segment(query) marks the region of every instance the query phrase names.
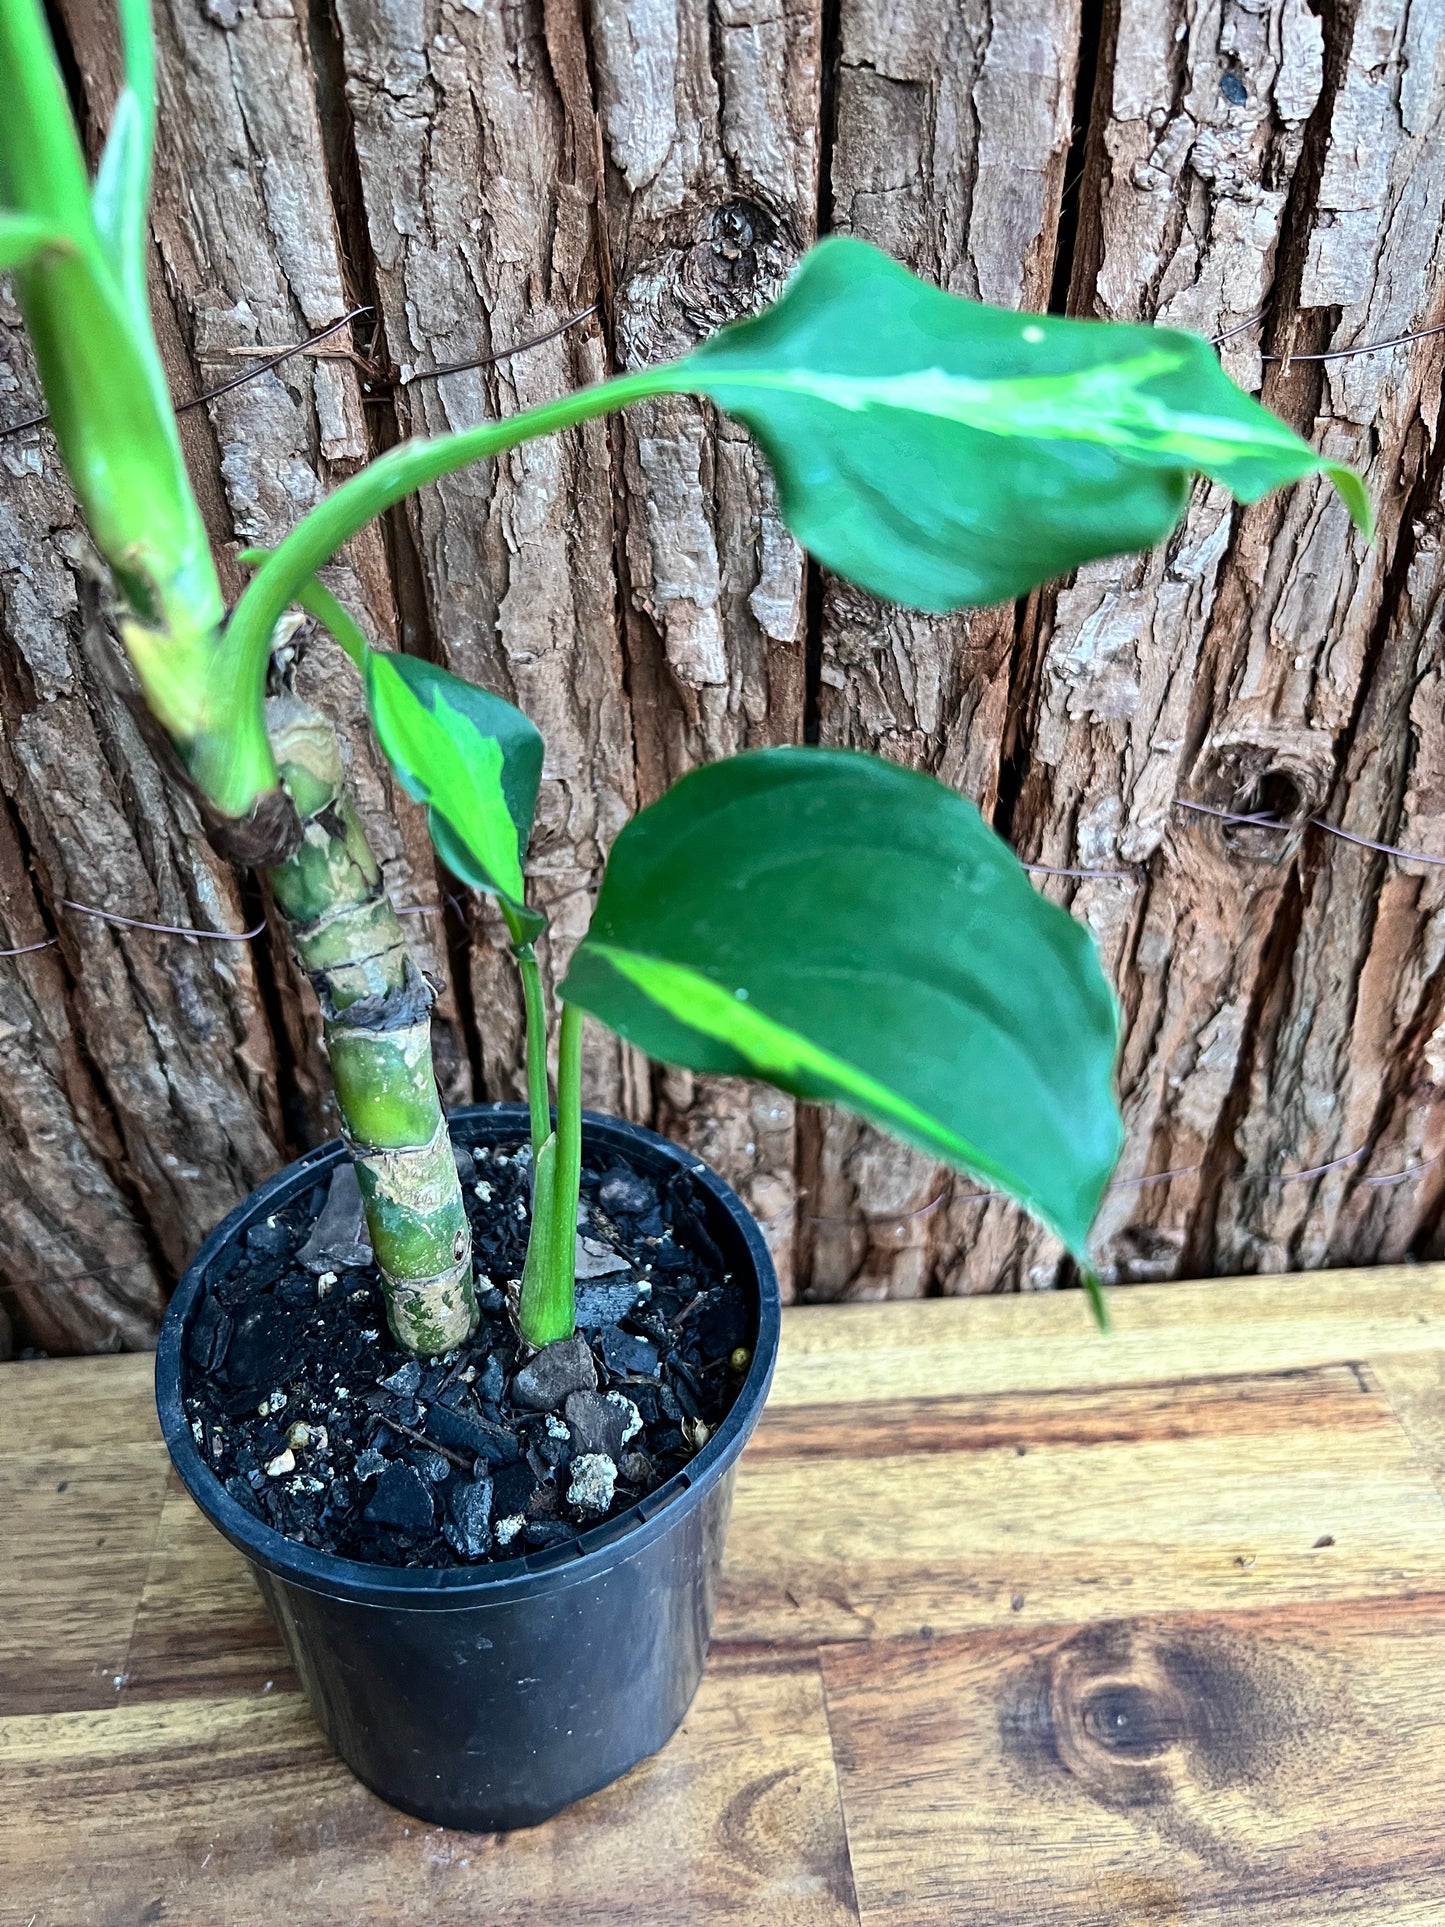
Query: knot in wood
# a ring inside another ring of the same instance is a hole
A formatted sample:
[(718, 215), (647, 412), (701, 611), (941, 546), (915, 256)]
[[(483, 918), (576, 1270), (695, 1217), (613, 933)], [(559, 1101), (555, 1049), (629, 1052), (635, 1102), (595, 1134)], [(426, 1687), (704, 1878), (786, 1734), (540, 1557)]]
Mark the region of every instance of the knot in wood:
[(703, 216), (699, 237), (679, 260), (676, 294), (680, 309), (702, 336), (729, 322), (753, 313), (777, 297), (800, 252), (776, 218), (756, 201), (734, 198), (713, 207)]
[(1274, 864), (1293, 855), (1312, 817), (1319, 813), (1331, 787), (1333, 772), (1333, 746), (1308, 740), (1291, 741), (1237, 741), (1216, 747), (1214, 763), (1200, 786), (1199, 797), (1225, 816), (1215, 820), (1214, 832), (1231, 856)]
[(1182, 1738), (1187, 1724), (1180, 1706), (1172, 1695), (1159, 1693), (1144, 1684), (1128, 1679), (1104, 1683), (1080, 1704), (1079, 1715), (1083, 1733), (1106, 1752), (1124, 1760), (1150, 1760), (1167, 1751)]
[(1273, 1643), (1212, 1630), (1164, 1635), (1144, 1623), (1118, 1622), (1082, 1630), (1016, 1677), (1000, 1710), (999, 1733), (1004, 1752), (1033, 1777), (1043, 1780), (1064, 1776), (1096, 1803), (1117, 1812), (1147, 1808), (1212, 1812), (1222, 1794), (1245, 1796), (1274, 1785), (1303, 1747), (1329, 1741), (1330, 1718), (1292, 1656)]

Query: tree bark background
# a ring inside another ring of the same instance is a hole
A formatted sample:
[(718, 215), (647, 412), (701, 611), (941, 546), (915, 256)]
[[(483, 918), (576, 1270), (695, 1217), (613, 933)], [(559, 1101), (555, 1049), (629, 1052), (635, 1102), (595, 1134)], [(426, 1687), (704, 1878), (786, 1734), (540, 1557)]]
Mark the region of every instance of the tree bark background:
[[(1028, 862), (1097, 876), (1038, 879), (1094, 929), (1124, 1006), (1127, 1151), (1099, 1228), (1105, 1275), (1123, 1281), (1436, 1255), (1445, 1190), (1445, 878), (1366, 845), (1385, 843), (1445, 861), (1441, 335), (1350, 355), (1443, 322), (1445, 12), (1422, 0), (575, 0), (157, 0), (161, 96), (152, 289), (175, 395), (186, 399), (363, 305), (350, 329), (184, 417), (188, 454), (229, 587), (237, 545), (274, 540), (323, 491), (397, 436), (464, 425), (685, 347), (768, 298), (819, 231), (860, 233), (960, 295), (1040, 310), (1169, 322), (1219, 337), (1227, 368), (1317, 443), (1366, 470), (1381, 524), (1367, 550), (1322, 485), (1240, 509), (1201, 485), (1174, 540), (1143, 561), (1097, 565), (1021, 606), (941, 619), (885, 609), (809, 565), (777, 520), (770, 477), (741, 430), (671, 399), (445, 480), (353, 545), (332, 580), (380, 639), (444, 662), (524, 705), (548, 741), (532, 882), (554, 923), (543, 966), (554, 982), (584, 926), (608, 845), (629, 813), (698, 761), (761, 743), (820, 739), (922, 765), (976, 799)], [(0, 1343), (86, 1351), (150, 1342), (169, 1282), (213, 1221), (274, 1166), (332, 1128), (314, 1006), (273, 935), (256, 884), (225, 871), (131, 717), (98, 577), (47, 434), (0, 438), (0, 950), (0, 1042)], [(1048, 1287), (1065, 1280), (1058, 1249), (1010, 1209), (866, 1128), (751, 1087), (657, 1069), (600, 1032), (588, 1037), (590, 1101), (670, 1130), (719, 1165), (764, 1220), (789, 1292), (820, 1299)], [(369, 749), (354, 685), (333, 647), (302, 632), (293, 674), (341, 723), (361, 804), (426, 967), (449, 980), (436, 1035), (447, 1099), (520, 1095), (520, 1002), (493, 916), (438, 877), (421, 822)], [(116, 93), (115, 29), (106, 0), (60, 0), (66, 62), (96, 152)], [(0, 288), (0, 429), (40, 406), (17, 313)], [(1288, 831), (1249, 830), (1180, 803), (1280, 813)], [(95, 912), (217, 933), (199, 941), (105, 920)], [(491, 355), (489, 366), (427, 380), (430, 370)]]

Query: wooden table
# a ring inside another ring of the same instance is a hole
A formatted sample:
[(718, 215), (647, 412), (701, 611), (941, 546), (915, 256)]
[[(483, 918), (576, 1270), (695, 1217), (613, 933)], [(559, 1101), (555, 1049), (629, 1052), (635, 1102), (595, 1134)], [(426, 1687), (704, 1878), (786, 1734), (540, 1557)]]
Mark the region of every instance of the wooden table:
[(387, 1809), (333, 1762), (244, 1569), (167, 1474), (143, 1358), (18, 1364), (0, 1369), (0, 1927), (276, 1926), (581, 1924), (926, 1927), (1171, 1927), (1207, 1923), (1440, 1927), (1445, 1902), (1445, 1266), (1117, 1292), (1113, 1336), (1094, 1335), (1077, 1295), (790, 1311), (775, 1393), (741, 1468), (714, 1657), (686, 1726), (657, 1760), (543, 1828), (506, 1837), (448, 1833)]

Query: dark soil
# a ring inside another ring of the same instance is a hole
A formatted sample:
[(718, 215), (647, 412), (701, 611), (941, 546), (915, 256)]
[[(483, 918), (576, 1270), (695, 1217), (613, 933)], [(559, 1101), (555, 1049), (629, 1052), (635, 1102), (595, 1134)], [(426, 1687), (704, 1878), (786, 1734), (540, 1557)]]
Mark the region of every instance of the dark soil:
[(685, 1172), (660, 1181), (618, 1163), (585, 1165), (581, 1229), (598, 1275), (580, 1279), (576, 1338), (531, 1355), (512, 1328), (502, 1287), (521, 1278), (529, 1216), (530, 1153), (482, 1148), (457, 1153), (472, 1229), (482, 1321), (467, 1345), (436, 1360), (409, 1360), (390, 1337), (374, 1265), (360, 1263), (349, 1168), (251, 1230), (215, 1265), (188, 1332), (184, 1404), (202, 1454), (233, 1498), (290, 1539), (353, 1559), (389, 1565), (451, 1567), (505, 1560), (575, 1537), (632, 1506), (683, 1468), (728, 1412), (748, 1365), (754, 1322), (712, 1239)]

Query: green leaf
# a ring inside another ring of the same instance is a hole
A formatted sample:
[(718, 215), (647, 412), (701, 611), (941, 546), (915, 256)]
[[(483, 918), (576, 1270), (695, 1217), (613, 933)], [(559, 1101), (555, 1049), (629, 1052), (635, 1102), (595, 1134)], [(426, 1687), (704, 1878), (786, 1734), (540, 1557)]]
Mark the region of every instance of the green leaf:
[(26, 266), (47, 251), (73, 252), (73, 244), (65, 233), (44, 218), (0, 210), (0, 272)]
[(937, 610), (1008, 600), (1091, 559), (1150, 546), (1170, 532), (1184, 508), (1192, 475), (1201, 471), (1245, 501), (1317, 471), (1331, 477), (1359, 526), (1369, 532), (1370, 505), (1357, 475), (1325, 459), (1227, 378), (1211, 346), (1199, 337), (1164, 329), (1033, 316), (971, 303), (931, 287), (862, 241), (838, 236), (809, 252), (774, 307), (713, 337), (671, 371), (675, 386), (705, 395), (749, 426), (771, 461), (788, 527), (822, 562), (882, 597)]
[(1088, 932), (1035, 892), (1018, 862), (967, 802), (930, 777), (850, 752), (789, 748), (754, 752), (696, 770), (626, 826), (612, 848), (591, 929), (576, 953), (561, 993), (655, 1056), (701, 1072), (754, 1074), (804, 1098), (835, 1102), (1016, 1197), (1084, 1257), (1087, 1232), (1122, 1141), (1111, 1081), (1117, 1041), (1117, 1011)]
[(525, 908), (522, 862), (530, 835), (541, 775), (542, 739), (533, 724), (511, 704), (422, 660), (401, 654), (368, 651), (365, 669), (367, 699), (378, 740), (407, 792), (428, 807), (430, 832), (439, 854), (454, 873), (473, 887), (498, 895), (534, 936), (544, 920)]

